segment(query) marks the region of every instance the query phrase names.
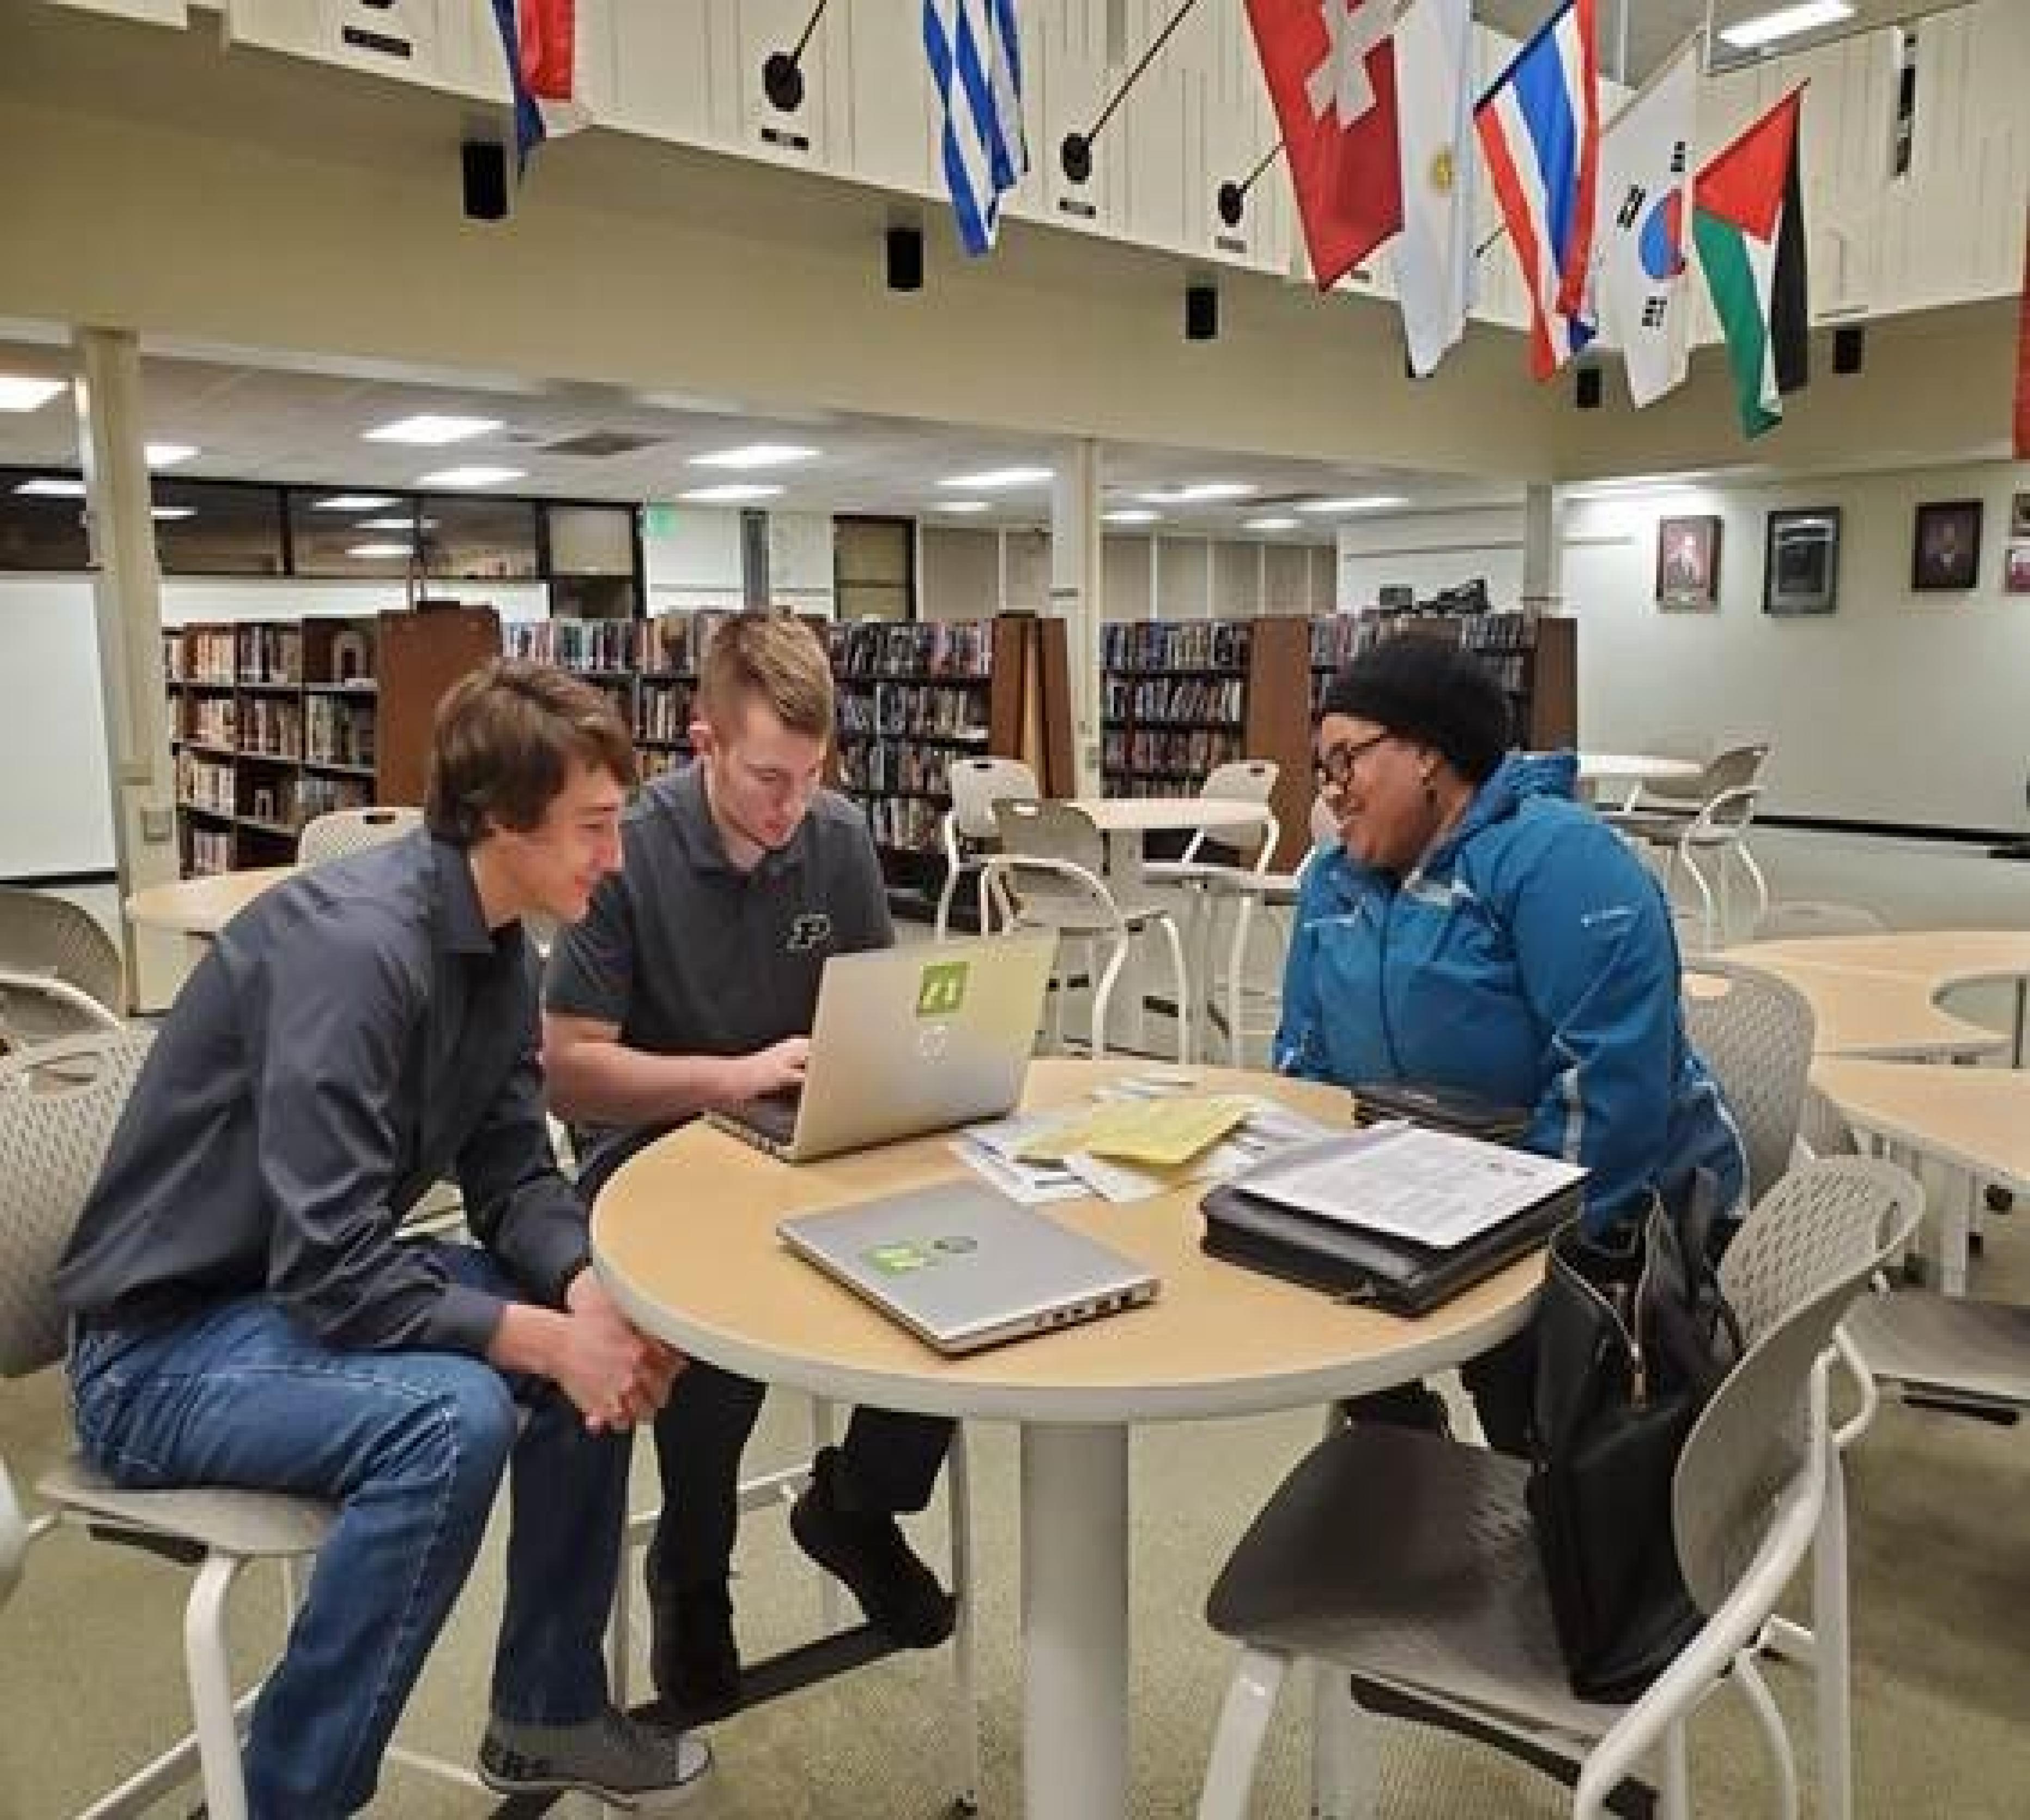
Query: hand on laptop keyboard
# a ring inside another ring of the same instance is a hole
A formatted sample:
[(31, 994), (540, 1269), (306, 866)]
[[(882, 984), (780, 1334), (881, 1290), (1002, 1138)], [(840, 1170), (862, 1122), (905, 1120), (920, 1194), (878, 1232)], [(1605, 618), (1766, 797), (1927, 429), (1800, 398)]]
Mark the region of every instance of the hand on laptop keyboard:
[(742, 1059), (741, 1066), (746, 1077), (737, 1100), (739, 1103), (776, 1095), (793, 1094), (800, 1090), (804, 1081), (810, 1045), (808, 1037), (791, 1037)]

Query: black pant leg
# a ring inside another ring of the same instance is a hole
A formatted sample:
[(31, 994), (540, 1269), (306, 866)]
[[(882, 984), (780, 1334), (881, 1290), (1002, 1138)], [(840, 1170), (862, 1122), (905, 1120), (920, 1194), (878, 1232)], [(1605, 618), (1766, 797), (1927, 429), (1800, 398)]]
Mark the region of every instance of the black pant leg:
[(891, 1513), (920, 1512), (928, 1505), (950, 1446), (954, 1424), (945, 1418), (861, 1407), (853, 1414), (841, 1453), (849, 1500), (862, 1508)]
[(727, 1580), (738, 1523), (738, 1493), (742, 1456), (765, 1396), (765, 1386), (694, 1359), (677, 1378), (671, 1396), (654, 1424), (663, 1503), (648, 1571), (652, 1587), (723, 1587)]

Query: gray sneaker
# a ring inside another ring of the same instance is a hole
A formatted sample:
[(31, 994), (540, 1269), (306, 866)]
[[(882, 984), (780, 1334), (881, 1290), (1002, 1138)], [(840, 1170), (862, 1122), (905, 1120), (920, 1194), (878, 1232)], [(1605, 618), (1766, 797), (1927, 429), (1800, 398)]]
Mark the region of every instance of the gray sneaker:
[(699, 1737), (639, 1721), (609, 1706), (597, 1718), (579, 1724), (559, 1726), (491, 1719), (479, 1752), (479, 1777), (489, 1788), (504, 1796), (582, 1791), (611, 1806), (630, 1811), (664, 1812), (693, 1791), (712, 1766), (709, 1748)]

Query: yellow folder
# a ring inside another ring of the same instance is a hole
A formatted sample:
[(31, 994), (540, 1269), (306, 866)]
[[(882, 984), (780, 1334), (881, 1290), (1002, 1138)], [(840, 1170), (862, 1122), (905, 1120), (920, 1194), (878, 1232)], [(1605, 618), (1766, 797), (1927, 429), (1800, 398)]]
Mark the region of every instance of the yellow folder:
[(1055, 1162), (1077, 1152), (1156, 1168), (1173, 1168), (1185, 1163), (1244, 1122), (1255, 1108), (1252, 1099), (1241, 1095), (1202, 1096), (1111, 1100), (1035, 1136), (1017, 1151), (1020, 1159), (1028, 1162)]

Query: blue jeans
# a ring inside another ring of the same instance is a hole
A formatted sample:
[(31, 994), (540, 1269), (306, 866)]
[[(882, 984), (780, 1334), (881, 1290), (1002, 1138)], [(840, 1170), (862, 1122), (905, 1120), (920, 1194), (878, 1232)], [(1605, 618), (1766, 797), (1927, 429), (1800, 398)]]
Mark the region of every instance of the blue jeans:
[[(123, 1487), (245, 1487), (328, 1498), (340, 1506), (278, 1664), (256, 1702), (244, 1759), (250, 1813), (258, 1820), (317, 1820), (354, 1813), (373, 1796), (381, 1756), (429, 1650), (470, 1570), (504, 1470), (512, 1459), (506, 1596), (490, 1690), (493, 1713), (507, 1720), (569, 1725), (597, 1715), (608, 1698), (601, 1643), (619, 1564), (631, 1438), (589, 1434), (569, 1400), (544, 1381), (509, 1378), (482, 1360), (452, 1353), (340, 1351), (308, 1337), (265, 1295), (234, 1298), (160, 1327), (84, 1328), (70, 1360), (75, 1420), (85, 1455)], [(456, 1279), (512, 1298), (519, 1293), (490, 1256), (469, 1245), (436, 1246)], [(529, 1416), (517, 1439), (516, 1401)]]

